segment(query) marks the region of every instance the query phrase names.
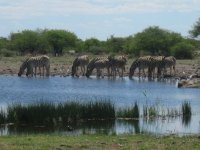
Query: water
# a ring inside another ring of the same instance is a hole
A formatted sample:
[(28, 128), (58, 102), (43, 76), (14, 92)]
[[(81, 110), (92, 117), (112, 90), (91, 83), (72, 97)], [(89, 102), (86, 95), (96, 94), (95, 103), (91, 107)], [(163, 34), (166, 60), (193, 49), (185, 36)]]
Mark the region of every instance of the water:
[[(164, 119), (159, 119), (151, 121), (146, 121), (142, 119), (133, 123), (133, 121), (127, 121), (117, 120), (110, 123), (93, 123), (102, 125), (100, 127), (94, 126), (90, 127), (86, 123), (82, 123), (76, 126), (76, 130), (73, 132), (74, 134), (83, 133), (91, 133), (99, 131), (109, 133), (114, 133), (118, 134), (125, 133), (132, 133), (145, 132), (159, 134), (166, 134), (170, 133), (183, 134), (195, 134), (200, 133), (200, 89), (180, 88), (182, 89), (176, 87), (176, 80), (150, 81), (143, 79), (134, 78), (131, 80), (128, 78), (106, 79), (108, 78), (101, 79), (97, 79), (94, 77), (88, 79), (84, 77), (79, 78), (65, 77), (59, 77), (59, 76), (47, 78), (26, 78), (24, 77), (20, 78), (16, 76), (1, 76), (0, 77), (0, 104), (3, 109), (10, 103), (26, 103), (24, 104), (34, 103), (39, 101), (60, 102), (72, 101), (73, 100), (85, 102), (93, 100), (108, 99), (114, 103), (116, 107), (126, 107), (138, 102), (139, 106), (143, 106), (145, 104), (158, 104), (164, 107), (173, 107), (180, 108), (182, 103), (186, 100), (190, 102), (192, 108), (193, 116), (188, 124), (184, 124), (181, 118), (162, 120)], [(29, 127), (20, 129), (11, 127), (0, 127), (1, 134), (17, 134), (30, 131)], [(59, 128), (61, 129), (35, 130), (39, 132), (57, 132), (65, 134), (67, 128)]]

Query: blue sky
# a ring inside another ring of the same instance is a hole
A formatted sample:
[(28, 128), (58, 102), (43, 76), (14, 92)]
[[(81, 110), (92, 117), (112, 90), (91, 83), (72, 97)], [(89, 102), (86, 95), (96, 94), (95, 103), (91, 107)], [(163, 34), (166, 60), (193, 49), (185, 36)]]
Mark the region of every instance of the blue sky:
[(197, 21), (200, 16), (200, 0), (0, 0), (0, 36), (7, 37), (12, 32), (17, 32), (26, 29), (34, 30), (38, 28), (45, 29), (45, 28), (52, 29), (64, 29), (75, 33), (79, 38), (84, 39), (95, 37), (101, 40), (105, 40), (112, 35), (119, 37), (123, 37), (135, 34), (150, 26), (158, 26), (161, 28), (180, 33), (184, 36), (188, 36), (188, 31), (192, 29), (193, 24)]

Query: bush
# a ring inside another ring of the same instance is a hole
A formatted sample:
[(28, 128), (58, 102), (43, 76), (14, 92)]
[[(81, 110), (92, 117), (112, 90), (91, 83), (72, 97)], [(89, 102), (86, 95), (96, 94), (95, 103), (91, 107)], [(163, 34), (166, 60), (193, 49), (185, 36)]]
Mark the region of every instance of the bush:
[(179, 59), (192, 59), (193, 55), (194, 46), (190, 44), (183, 42), (177, 44), (171, 48), (171, 55), (172, 55)]
[(88, 51), (96, 55), (101, 54), (106, 51), (103, 49), (103, 48), (95, 46), (91, 46)]
[(16, 55), (16, 52), (14, 52), (10, 50), (3, 48), (5, 49), (1, 49), (0, 51), (0, 55), (6, 57), (11, 57)]

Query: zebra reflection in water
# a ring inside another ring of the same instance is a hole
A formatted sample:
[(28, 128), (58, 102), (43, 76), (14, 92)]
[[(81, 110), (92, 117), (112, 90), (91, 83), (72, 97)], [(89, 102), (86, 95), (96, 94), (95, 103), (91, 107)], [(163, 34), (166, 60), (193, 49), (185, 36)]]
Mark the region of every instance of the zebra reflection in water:
[[(24, 72), (25, 69), (27, 69), (26, 76), (29, 76), (30, 74), (32, 77), (34, 72), (35, 77), (37, 74), (37, 66), (39, 69), (39, 73), (41, 77), (41, 75), (44, 76), (44, 68), (46, 71), (46, 76), (49, 76), (50, 72), (50, 61), (48, 56), (44, 55), (40, 56), (32, 57), (26, 59), (22, 64), (20, 67), (19, 71), (18, 76), (21, 76)], [(42, 75), (41, 73), (41, 67), (43, 71)], [(33, 73), (33, 68), (35, 68), (35, 73), (34, 71)]]

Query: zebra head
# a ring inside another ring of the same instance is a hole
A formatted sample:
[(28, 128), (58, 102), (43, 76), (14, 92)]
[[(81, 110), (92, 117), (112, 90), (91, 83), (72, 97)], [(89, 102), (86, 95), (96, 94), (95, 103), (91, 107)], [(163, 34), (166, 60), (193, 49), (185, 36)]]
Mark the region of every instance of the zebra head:
[[(24, 72), (24, 71), (28, 66), (28, 62), (29, 58), (28, 58), (21, 64), (18, 74), (18, 76), (21, 76)], [(28, 74), (28, 71), (27, 72)]]
[(78, 58), (77, 58), (73, 61), (72, 70), (71, 68), (72, 72), (71, 74), (73, 77), (76, 73), (76, 69), (78, 66)]
[(87, 66), (86, 78), (87, 77), (89, 77), (90, 76), (92, 72), (95, 67), (95, 63), (98, 59), (99, 61), (99, 58), (95, 58), (91, 60)]
[(134, 74), (135, 69), (139, 66), (139, 62), (137, 58), (132, 64), (129, 70), (129, 78), (133, 78), (132, 77)]

